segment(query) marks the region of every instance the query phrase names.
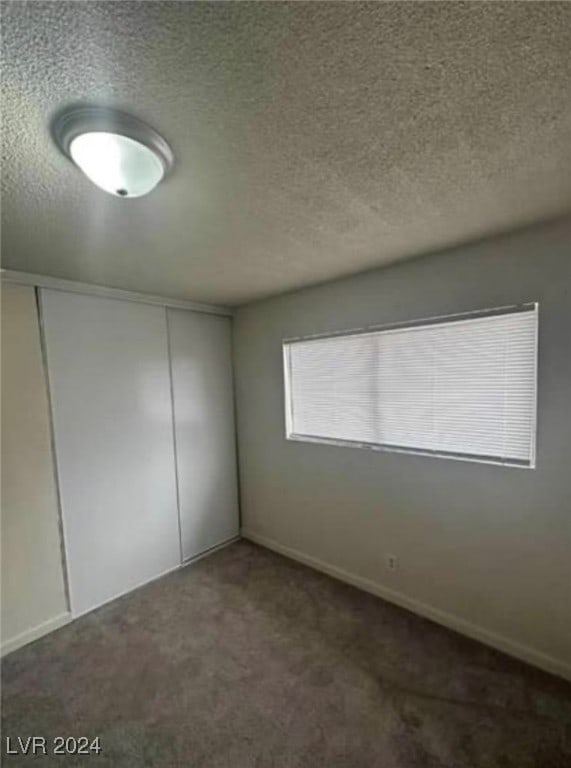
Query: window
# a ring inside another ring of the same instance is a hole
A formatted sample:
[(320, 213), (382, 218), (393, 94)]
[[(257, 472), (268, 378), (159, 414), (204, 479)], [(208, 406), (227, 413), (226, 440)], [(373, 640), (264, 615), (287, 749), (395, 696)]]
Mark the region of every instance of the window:
[(286, 407), (286, 430), (288, 439), (369, 447), (529, 467), (535, 466), (536, 380), (537, 338), (537, 304), (429, 320), (379, 329), (284, 341), (284, 360)]

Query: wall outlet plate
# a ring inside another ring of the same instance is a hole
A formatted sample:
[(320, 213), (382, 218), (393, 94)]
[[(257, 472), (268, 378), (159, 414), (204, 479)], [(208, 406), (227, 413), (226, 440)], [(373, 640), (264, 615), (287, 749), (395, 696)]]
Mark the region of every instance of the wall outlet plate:
[(390, 554), (385, 554), (385, 566), (387, 570), (392, 571), (396, 571), (398, 567), (398, 559), (396, 555)]

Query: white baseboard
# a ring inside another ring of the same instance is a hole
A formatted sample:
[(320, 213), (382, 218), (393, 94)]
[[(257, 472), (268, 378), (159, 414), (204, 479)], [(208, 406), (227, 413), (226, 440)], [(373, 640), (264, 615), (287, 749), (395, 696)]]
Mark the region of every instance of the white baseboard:
[(203, 552), (199, 554), (184, 560), (181, 567), (185, 567), (195, 563), (202, 559), (207, 557), (222, 549), (223, 549), (240, 540), (241, 536), (238, 534), (215, 545)]
[(34, 627), (8, 640), (2, 642), (0, 651), (0, 655), (4, 656), (53, 631), (65, 625), (70, 622), (72, 618), (70, 612), (65, 612)]
[(173, 567), (153, 578), (145, 583), (114, 596), (97, 607), (73, 616), (71, 612), (63, 613), (6, 641), (2, 642), (0, 650), (0, 656), (4, 656), (63, 626), (128, 594), (144, 587), (168, 574), (192, 564), (238, 541), (241, 537), (237, 535), (216, 545), (204, 552)]
[(72, 620), (78, 619), (114, 602), (114, 601), (124, 597), (149, 585), (176, 571), (195, 563), (199, 560), (208, 556), (240, 539), (239, 535), (228, 539), (195, 556), (170, 567), (164, 571), (137, 585), (114, 595), (101, 603), (80, 613), (72, 613)]
[(274, 540), (258, 534), (248, 529), (242, 529), (242, 537), (292, 559), (395, 604), (521, 660), (558, 676), (571, 680), (571, 666), (564, 661), (558, 659), (467, 621), (454, 615), (384, 586), (367, 578), (359, 576), (300, 551), (281, 544)]

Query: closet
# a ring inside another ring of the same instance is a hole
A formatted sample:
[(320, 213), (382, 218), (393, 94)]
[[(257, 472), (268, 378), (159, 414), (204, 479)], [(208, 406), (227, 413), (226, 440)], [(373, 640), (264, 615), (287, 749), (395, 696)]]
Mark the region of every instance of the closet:
[(183, 562), (238, 535), (238, 517), (233, 415), (230, 318), (129, 301), (41, 288), (40, 293), (69, 588), (72, 615), (77, 616), (179, 566)]
[(177, 457), (182, 559), (190, 559), (236, 535), (238, 518), (237, 481), (231, 352), (231, 323), (229, 318), (185, 311), (168, 309), (167, 314), (172, 375), (175, 440)]

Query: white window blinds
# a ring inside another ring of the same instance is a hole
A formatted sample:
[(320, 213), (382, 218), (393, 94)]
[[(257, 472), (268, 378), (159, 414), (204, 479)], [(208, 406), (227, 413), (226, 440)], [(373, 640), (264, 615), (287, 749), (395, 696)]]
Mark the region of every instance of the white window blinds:
[(536, 375), (537, 339), (537, 304), (522, 307), (454, 318), (432, 320), (396, 328), (290, 341), (284, 343), (287, 437), (293, 439), (352, 444), (533, 467), (535, 463)]

